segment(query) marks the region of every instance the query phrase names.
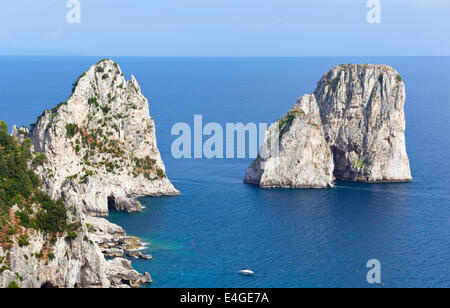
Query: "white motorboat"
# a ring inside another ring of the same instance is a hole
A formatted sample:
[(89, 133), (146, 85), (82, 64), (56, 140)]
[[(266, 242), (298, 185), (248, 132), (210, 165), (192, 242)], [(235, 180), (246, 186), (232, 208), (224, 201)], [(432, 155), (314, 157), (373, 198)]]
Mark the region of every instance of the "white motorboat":
[(244, 270), (240, 270), (238, 273), (241, 275), (247, 276), (251, 276), (254, 275), (254, 272), (250, 270), (246, 269)]

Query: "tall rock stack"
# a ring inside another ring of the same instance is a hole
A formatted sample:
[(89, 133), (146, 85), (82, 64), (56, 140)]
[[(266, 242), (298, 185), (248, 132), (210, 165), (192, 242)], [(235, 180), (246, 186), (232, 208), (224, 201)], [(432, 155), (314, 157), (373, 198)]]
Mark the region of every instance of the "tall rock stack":
[[(404, 113), (405, 87), (402, 78), (395, 69), (384, 65), (363, 65), (348, 64), (335, 67), (322, 77), (314, 94), (301, 98), (291, 111), (276, 123), (280, 128), (280, 151), (276, 166), (269, 163), (274, 157), (265, 160), (258, 157), (250, 166), (243, 181), (266, 187), (301, 187), (324, 188), (333, 187), (333, 175), (337, 180), (368, 182), (407, 182), (412, 180), (405, 142), (405, 117)], [(317, 110), (312, 116), (307, 110)], [(308, 107), (304, 100), (308, 101)]]
[[(179, 194), (168, 179), (156, 142), (154, 121), (149, 114), (149, 105), (134, 76), (127, 83), (117, 63), (109, 60), (102, 60), (77, 79), (70, 98), (53, 109), (44, 112), (30, 130), (24, 127), (20, 129), (14, 128), (13, 134), (19, 142), (31, 141), (35, 159), (41, 163), (30, 165), (43, 183), (42, 189), (54, 200), (62, 199), (66, 209), (67, 221), (75, 231), (50, 234), (33, 229), (20, 230), (26, 232), (26, 243), (21, 243), (16, 235), (11, 235), (11, 248), (0, 247), (0, 288), (16, 284), (27, 288), (50, 287), (80, 288), (137, 287), (142, 283), (152, 282), (149, 273), (140, 274), (131, 267), (131, 262), (121, 257), (126, 249), (132, 250), (141, 248), (138, 239), (127, 236), (122, 228), (96, 216), (106, 216), (110, 210), (139, 211), (142, 207), (135, 197)], [(10, 221), (17, 225), (15, 215), (21, 210), (12, 203), (10, 210)], [(36, 219), (37, 204), (28, 204), (31, 219)], [(105, 256), (114, 259), (106, 261)]]
[(38, 170), (47, 188), (47, 192), (53, 197), (61, 197), (70, 204), (81, 204), (86, 214), (100, 216), (107, 215), (109, 209), (129, 211), (139, 211), (141, 207), (135, 197), (143, 196), (172, 195), (179, 193), (166, 177), (165, 168), (157, 146), (154, 122), (149, 113), (149, 105), (147, 99), (142, 95), (140, 87), (133, 75), (127, 83), (119, 66), (111, 60), (102, 60), (77, 79), (71, 96), (67, 102), (61, 104), (52, 110), (45, 111), (39, 119), (31, 133), (32, 142), (37, 152), (47, 154), (47, 163)]

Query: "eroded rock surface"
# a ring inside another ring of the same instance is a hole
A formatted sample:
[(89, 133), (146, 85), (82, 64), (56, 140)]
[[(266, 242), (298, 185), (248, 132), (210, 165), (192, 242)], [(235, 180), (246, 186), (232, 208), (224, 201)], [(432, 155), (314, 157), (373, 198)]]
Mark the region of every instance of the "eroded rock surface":
[[(278, 153), (266, 159), (262, 159), (260, 155), (250, 166), (244, 182), (258, 184), (262, 187), (267, 188), (275, 187), (294, 188), (324, 188), (333, 186), (333, 158), (330, 149), (327, 145), (324, 134), (318, 106), (316, 101), (314, 95), (306, 95), (299, 99), (296, 105), (279, 121), (270, 127), (267, 136), (275, 136), (279, 131), (280, 139)], [(266, 137), (263, 147), (270, 148), (270, 138)]]
[[(333, 175), (337, 180), (369, 182), (407, 182), (412, 180), (409, 161), (406, 150), (404, 105), (406, 96), (403, 80), (396, 70), (384, 65), (363, 65), (348, 64), (335, 67), (322, 77), (314, 94), (302, 97), (292, 110), (275, 124), (280, 128), (280, 150), (278, 156), (264, 159), (258, 157), (250, 166), (243, 181), (266, 187), (301, 187), (324, 188), (333, 186)], [(271, 142), (266, 135), (265, 146)]]
[[(154, 122), (149, 113), (148, 101), (142, 94), (135, 77), (126, 82), (117, 63), (104, 59), (92, 67), (77, 80), (70, 98), (53, 109), (44, 112), (32, 129), (14, 127), (13, 134), (21, 143), (30, 137), (35, 159), (31, 165), (43, 183), (43, 189), (55, 200), (62, 198), (67, 209), (68, 219), (74, 231), (50, 235), (20, 226), (16, 220), (17, 206), (11, 205), (8, 219), (16, 230), (26, 234), (26, 243), (21, 243), (19, 234), (11, 235), (7, 250), (0, 246), (0, 288), (15, 285), (28, 288), (49, 287), (80, 288), (138, 287), (140, 283), (152, 282), (149, 273), (141, 274), (132, 268), (130, 261), (121, 258), (126, 250), (143, 248), (137, 238), (127, 236), (123, 228), (98, 217), (107, 215), (109, 210), (135, 212), (141, 210), (141, 205), (134, 197), (143, 196), (175, 195), (179, 193), (166, 177), (164, 165), (157, 147)], [(151, 257), (141, 254), (143, 259)], [(114, 259), (106, 261), (105, 256)]]
[(47, 162), (38, 170), (47, 187), (47, 191), (53, 198), (61, 196), (63, 200), (71, 204), (80, 204), (87, 215), (107, 216), (109, 209), (132, 212), (141, 210), (141, 206), (135, 197), (144, 196), (173, 195), (179, 193), (166, 177), (164, 165), (157, 147), (154, 122), (149, 113), (149, 105), (147, 100), (142, 94), (139, 85), (133, 75), (130, 81), (126, 81), (118, 65), (110, 60), (104, 60), (95, 65), (82, 75), (74, 85), (73, 93), (67, 102), (61, 104), (52, 110), (46, 111), (39, 119), (31, 133), (31, 140), (37, 152), (46, 154)]
[(122, 258), (116, 258), (107, 262), (106, 273), (108, 278), (111, 282), (112, 287), (120, 288), (137, 287), (142, 283), (151, 283), (152, 279), (148, 273), (142, 274), (139, 273), (132, 268), (130, 261)]
[(87, 288), (107, 288), (112, 286), (106, 274), (107, 263), (98, 246), (93, 243), (89, 238), (88, 231), (84, 228), (78, 234), (77, 239), (68, 239), (64, 237), (60, 237), (55, 243), (50, 244), (47, 238), (42, 234), (37, 233), (29, 234), (28, 238), (29, 244), (25, 246), (15, 245), (10, 251), (6, 252), (0, 248), (0, 256), (7, 258), (2, 262), (3, 266), (7, 265), (7, 269), (0, 274), (0, 287), (6, 288), (10, 283), (14, 282), (23, 288), (40, 288), (46, 285), (53, 285), (57, 287), (68, 288), (80, 287)]

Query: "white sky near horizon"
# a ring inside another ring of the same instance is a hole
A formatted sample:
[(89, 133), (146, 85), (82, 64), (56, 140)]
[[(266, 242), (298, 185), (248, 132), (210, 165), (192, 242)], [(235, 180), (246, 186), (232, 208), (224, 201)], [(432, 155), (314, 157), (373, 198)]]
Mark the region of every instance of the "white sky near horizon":
[(161, 1), (149, 0), (81, 0), (81, 24), (69, 24), (65, 18), (69, 10), (66, 6), (68, 0), (3, 0), (0, 11), (0, 54), (57, 54), (80, 55), (143, 56), (413, 56), (450, 55), (450, 0), (381, 0), (381, 24), (369, 24), (366, 20), (368, 0), (167, 0)]

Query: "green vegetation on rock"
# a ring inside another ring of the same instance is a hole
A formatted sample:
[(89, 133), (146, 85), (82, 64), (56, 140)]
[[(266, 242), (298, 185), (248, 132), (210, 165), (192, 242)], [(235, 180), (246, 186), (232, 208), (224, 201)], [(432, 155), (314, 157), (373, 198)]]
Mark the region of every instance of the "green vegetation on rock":
[(94, 98), (90, 98), (88, 101), (89, 105), (93, 105), (97, 107), (99, 106), (98, 101), (96, 97), (92, 97)]
[(66, 137), (70, 139), (74, 137), (77, 131), (77, 126), (74, 124), (67, 124), (66, 127)]
[(39, 153), (41, 154), (36, 154), (36, 155), (32, 162), (32, 167), (35, 168), (39, 166), (41, 166), (45, 164), (47, 160), (46, 155), (43, 153)]
[(147, 179), (151, 181), (155, 181), (154, 180), (166, 178), (166, 176), (165, 172), (156, 165), (156, 160), (149, 157), (142, 159), (134, 157), (135, 166), (134, 171), (133, 173), (136, 178), (139, 174), (141, 174)]
[(368, 165), (368, 161), (367, 157), (363, 156), (361, 158), (352, 160), (351, 162), (352, 166), (353, 169), (358, 171), (359, 172), (364, 172)]
[(305, 113), (300, 109), (297, 109), (289, 111), (285, 116), (283, 116), (279, 121), (279, 130), (281, 131), (286, 127), (290, 125), (296, 117), (303, 116), (305, 116)]
[[(41, 183), (37, 175), (29, 167), (29, 163), (32, 159), (34, 165), (38, 165), (45, 162), (45, 155), (39, 154), (34, 157), (31, 151), (31, 143), (29, 139), (25, 139), (21, 144), (16, 137), (10, 136), (7, 132), (7, 127), (5, 123), (0, 121), (0, 240), (0, 244), (3, 249), (7, 250), (11, 248), (16, 241), (21, 246), (28, 246), (28, 229), (33, 229), (42, 232), (48, 238), (54, 240), (57, 233), (74, 232), (78, 230), (79, 226), (68, 223), (68, 217), (67, 210), (62, 200), (54, 201), (45, 193), (41, 189)], [(12, 206), (16, 207), (15, 214)]]
[(10, 289), (17, 289), (21, 287), (14, 281), (13, 281), (10, 283), (9, 284), (7, 288)]

